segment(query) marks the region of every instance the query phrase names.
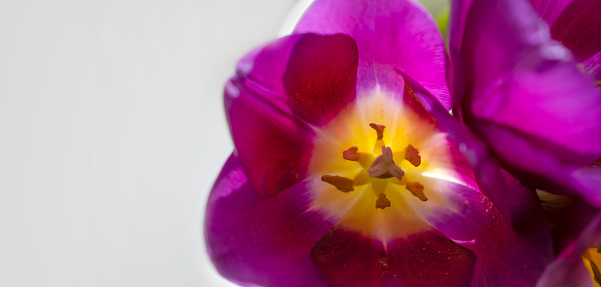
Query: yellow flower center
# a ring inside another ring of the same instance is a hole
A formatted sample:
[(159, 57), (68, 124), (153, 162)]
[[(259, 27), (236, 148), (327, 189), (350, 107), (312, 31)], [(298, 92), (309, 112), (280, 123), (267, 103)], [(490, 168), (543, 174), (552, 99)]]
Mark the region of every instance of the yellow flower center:
[(583, 255), (583, 259), (584, 263), (590, 274), (593, 281), (593, 285), (596, 287), (601, 287), (601, 245), (597, 248), (591, 248), (586, 250)]
[(459, 182), (450, 154), (446, 134), (440, 132), (429, 122), (399, 101), (378, 88), (369, 94), (360, 96), (325, 127), (316, 128), (316, 139), (312, 157), (309, 167), (309, 179), (312, 185), (311, 191), (312, 201), (311, 209), (321, 212), (326, 218), (337, 221), (339, 227), (360, 232), (367, 236), (384, 240), (403, 237), (431, 229), (428, 219), (435, 217), (437, 213), (450, 209), (445, 193), (452, 192), (444, 187), (447, 181)]

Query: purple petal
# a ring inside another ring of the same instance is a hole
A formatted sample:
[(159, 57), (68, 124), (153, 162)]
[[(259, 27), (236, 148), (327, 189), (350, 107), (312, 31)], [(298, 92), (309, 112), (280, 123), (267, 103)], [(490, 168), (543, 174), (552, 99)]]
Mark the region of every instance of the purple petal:
[(538, 287), (551, 286), (593, 286), (593, 282), (589, 273), (583, 263), (582, 257), (585, 250), (589, 248), (598, 247), (601, 243), (601, 213), (599, 213), (594, 220), (592, 220), (580, 237), (561, 253), (559, 257), (548, 266), (537, 284)]
[(601, 51), (601, 2), (597, 1), (583, 0), (530, 0), (534, 7), (550, 25), (552, 37), (560, 42), (571, 50), (579, 61), (584, 61), (594, 55)]
[(351, 101), (355, 98), (355, 77), (357, 61), (357, 53), (354, 41), (344, 35), (322, 36), (303, 34), (283, 38), (249, 54), (239, 62), (237, 74), (227, 83), (225, 90), (225, 104), (229, 123), (236, 150), (251, 184), (261, 197), (268, 198), (301, 180), (306, 176), (307, 167), (311, 154), (313, 132), (309, 124), (327, 122)]
[[(467, 123), (476, 122), (487, 126), (494, 125), (535, 138), (544, 145), (548, 145), (547, 149), (557, 155), (564, 157), (563, 161), (581, 165), (589, 164), (601, 156), (601, 145), (598, 144), (601, 139), (601, 94), (577, 70), (572, 64), (562, 63), (542, 72), (528, 69), (516, 71), (511, 75), (498, 79), (498, 84), (494, 90), (484, 92), (479, 95), (474, 95), (470, 110), (474, 120), (466, 118)], [(557, 147), (557, 152), (553, 151)]]
[(584, 70), (589, 74), (592, 81), (595, 81), (598, 86), (600, 85), (601, 79), (601, 52), (598, 53), (592, 56), (582, 63), (584, 67)]
[(335, 228), (326, 234), (316, 245), (312, 252), (312, 258), (329, 286), (359, 287), (372, 286), (465, 286), (470, 282), (475, 256), (468, 250), (456, 244), (436, 231), (429, 231), (394, 240), (385, 244), (378, 240), (367, 238), (358, 233), (339, 228)]
[(356, 41), (359, 52), (358, 82), (359, 92), (373, 89), (378, 84), (385, 89), (402, 91), (402, 81), (393, 70), (398, 69), (410, 74), (421, 84), (435, 95), (445, 106), (449, 107), (449, 95), (445, 77), (445, 53), (442, 37), (435, 23), (427, 11), (419, 4), (414, 1), (406, 0), (381, 1), (363, 0), (336, 1), (332, 0), (319, 0), (314, 2), (301, 19), (295, 29), (295, 33), (302, 33), (311, 32), (323, 34), (335, 34), (340, 33), (348, 35)]
[(559, 18), (563, 10), (572, 3), (576, 0), (528, 0), (535, 10), (540, 14), (543, 19), (549, 23), (555, 22), (557, 18)]
[(466, 124), (490, 145), (505, 167), (521, 179), (533, 179), (530, 183), (536, 186), (543, 185), (547, 180), (560, 181), (571, 174), (575, 168), (593, 163), (601, 154), (601, 94), (577, 68), (568, 51), (550, 38), (545, 25), (539, 21), (537, 16), (530, 6), (518, 0), (504, 1), (474, 1), (467, 17), (461, 52), (461, 60), (464, 65), (463, 89), (466, 93), (461, 98), (461, 113)]
[[(500, 168), (496, 162), (491, 156), (490, 152), (486, 146), (470, 131), (457, 120), (451, 116), (445, 108), (426, 90), (416, 82), (408, 75), (399, 71), (405, 81), (406, 94), (412, 95), (417, 99), (417, 103), (413, 103), (413, 106), (421, 107), (424, 111), (420, 114), (428, 113), (432, 116), (442, 131), (449, 133), (452, 139), (451, 143), (457, 146), (457, 150), (461, 151), (463, 155), (455, 155), (456, 162), (461, 162), (461, 166), (465, 165), (460, 158), (464, 158), (471, 164), (471, 168), (463, 168), (465, 174), (473, 168), (476, 172), (480, 183), (484, 188), (495, 205), (509, 222), (511, 221), (510, 203), (504, 188), (504, 184), (501, 180)], [(420, 110), (420, 108), (414, 108), (414, 110)], [(476, 188), (474, 184), (469, 186)]]
[(461, 55), (461, 47), (463, 39), (463, 35), (465, 30), (465, 24), (468, 13), (474, 0), (454, 0), (452, 2), (448, 25), (448, 34), (449, 42), (448, 46), (449, 50), (450, 60), (449, 82), (451, 87), (452, 97), (452, 107), (455, 112), (460, 112), (461, 101), (465, 91), (463, 85), (464, 81), (463, 76), (464, 64)]
[(572, 173), (570, 177), (572, 186), (572, 190), (575, 190), (579, 194), (586, 199), (588, 203), (601, 209), (601, 167), (597, 166), (593, 166), (591, 167), (584, 167), (577, 170)]
[(288, 96), (288, 103), (295, 114), (312, 123), (322, 125), (328, 122), (333, 118), (356, 97), (356, 84), (358, 52), (355, 42), (349, 37), (342, 35), (336, 35), (327, 37), (308, 34), (299, 40), (291, 53), (286, 72), (283, 79)]
[(304, 183), (298, 183), (268, 200), (260, 199), (252, 188), (238, 158), (233, 155), (227, 161), (212, 190), (208, 202), (205, 221), (205, 234), (208, 252), (219, 272), (228, 279), (245, 286), (259, 285), (264, 286), (326, 286), (321, 276), (311, 260), (310, 253), (312, 248), (327, 231), (332, 227), (332, 223), (323, 220), (320, 214), (308, 210), (309, 196)]
[(439, 214), (438, 220), (429, 219), (434, 226), (446, 236), (462, 246), (470, 250), (476, 255), (477, 259), (471, 286), (532, 286), (552, 257), (551, 238), (542, 211), (535, 195), (520, 185), (511, 185), (505, 181), (506, 191), (511, 197), (518, 197), (511, 201), (512, 217), (513, 224), (509, 227), (501, 214), (487, 197), (473, 189), (460, 185), (451, 185), (447, 188), (452, 191), (451, 203), (457, 211), (453, 213)]
[[(447, 131), (475, 169), (475, 174), (481, 189), (488, 197), (477, 191), (477, 187), (449, 184), (448, 190), (453, 190), (449, 194), (457, 212), (445, 214), (441, 219), (429, 219), (439, 231), (475, 253), (478, 259), (475, 270), (473, 285), (513, 286), (532, 286), (546, 263), (550, 261), (552, 254), (551, 241), (548, 227), (537, 197), (532, 191), (523, 186), (514, 178), (500, 169), (481, 142), (476, 138), (455, 119), (424, 89), (407, 75), (403, 74), (407, 87), (414, 89), (415, 94), (427, 111), (432, 113), (443, 130)], [(464, 166), (463, 161), (456, 161), (460, 166)], [(454, 158), (460, 158), (457, 154)]]

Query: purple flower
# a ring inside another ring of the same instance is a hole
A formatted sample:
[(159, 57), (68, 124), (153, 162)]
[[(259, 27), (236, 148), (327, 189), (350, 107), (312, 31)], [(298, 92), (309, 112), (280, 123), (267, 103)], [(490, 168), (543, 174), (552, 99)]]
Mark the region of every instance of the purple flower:
[[(601, 208), (601, 172), (598, 167), (592, 167), (601, 157), (601, 91), (594, 79), (600, 64), (595, 58), (601, 47), (598, 34), (601, 28), (601, 17), (598, 13), (591, 17), (574, 16), (573, 7), (599, 9), (598, 1), (538, 1), (538, 6), (548, 19), (555, 19), (551, 30), (526, 1), (518, 0), (458, 0), (453, 2), (449, 45), (452, 67), (453, 114), (459, 118), (491, 148), (502, 166), (528, 186), (560, 194), (576, 194), (586, 199), (589, 204)], [(556, 6), (566, 7), (562, 10), (553, 10)], [(558, 36), (559, 43), (550, 36)]]
[(414, 1), (324, 0), (314, 3), (299, 22), (293, 35), (279, 39), (246, 55), (238, 64), (237, 72), (225, 86), (226, 113), (236, 149), (225, 165), (214, 186), (208, 201), (205, 229), (208, 252), (219, 272), (231, 281), (248, 286), (532, 286), (552, 257), (550, 236), (535, 194), (499, 168), (485, 146), (448, 113), (451, 103), (445, 77), (445, 52), (441, 36), (428, 13)]
[(537, 286), (591, 285), (591, 278), (601, 285), (598, 267), (601, 263), (597, 249), (601, 243), (599, 209), (601, 205), (601, 173), (598, 162), (601, 157), (601, 92), (599, 86), (601, 59), (601, 1), (573, 1), (549, 0), (545, 1), (497, 0), (459, 0), (453, 2), (450, 36), (451, 74), (454, 115), (460, 119), (492, 149), (494, 155), (508, 171), (528, 186), (567, 196), (555, 196), (541, 192), (554, 239), (555, 248), (562, 253), (546, 270)]

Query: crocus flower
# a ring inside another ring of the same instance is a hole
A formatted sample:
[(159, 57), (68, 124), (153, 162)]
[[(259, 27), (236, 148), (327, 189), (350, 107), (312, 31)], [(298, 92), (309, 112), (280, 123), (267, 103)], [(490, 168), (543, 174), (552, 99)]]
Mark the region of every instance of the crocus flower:
[[(226, 113), (236, 149), (223, 168), (209, 197), (205, 225), (205, 234), (209, 254), (219, 272), (231, 281), (248, 286), (532, 286), (552, 257), (549, 232), (534, 194), (496, 166), (495, 161), (479, 156), (476, 172), (461, 152), (468, 148), (480, 155), (488, 153), (448, 112), (451, 105), (445, 78), (445, 53), (442, 38), (431, 18), (419, 4), (408, 0), (377, 1), (369, 0), (317, 0), (303, 16), (293, 34), (252, 51), (238, 63), (237, 72), (225, 86)], [(487, 195), (500, 194), (500, 189), (511, 198), (503, 208), (494, 204)]]
[[(584, 198), (591, 205), (601, 208), (601, 173), (598, 167), (592, 167), (601, 157), (601, 92), (590, 75), (595, 73), (596, 66), (587, 62), (596, 55), (582, 63), (589, 68), (589, 73), (584, 73), (577, 59), (584, 60), (585, 55), (591, 54), (599, 38), (593, 35), (584, 36), (589, 30), (584, 29), (573, 37), (562, 33), (566, 44), (574, 48), (573, 53), (559, 42), (552, 38), (547, 25), (525, 0), (458, 0), (453, 2), (449, 45), (452, 67), (453, 110), (455, 115), (490, 146), (497, 158), (506, 169), (528, 186), (560, 194), (576, 194)], [(559, 19), (562, 28), (556, 28), (552, 31), (567, 31), (565, 27), (576, 27), (564, 21), (562, 17), (552, 16)], [(559, 3), (594, 3), (589, 7), (597, 7), (598, 1), (555, 1)], [(540, 1), (539, 6), (551, 7), (551, 1)], [(591, 45), (585, 44), (585, 39), (590, 39)], [(576, 22), (584, 17), (578, 16)]]

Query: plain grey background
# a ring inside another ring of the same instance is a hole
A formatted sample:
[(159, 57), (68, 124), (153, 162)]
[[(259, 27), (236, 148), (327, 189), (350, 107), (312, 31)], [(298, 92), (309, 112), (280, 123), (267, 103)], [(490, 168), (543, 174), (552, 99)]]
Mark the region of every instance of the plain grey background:
[[(0, 1), (0, 228), (0, 286), (233, 286), (217, 274), (206, 255), (201, 228), (206, 197), (222, 165), (233, 149), (222, 106), (222, 85), (234, 70), (235, 62), (249, 49), (276, 37), (284, 18), (295, 2), (291, 0), (160, 1), (156, 0), (55, 1)], [(426, 3), (437, 12), (441, 0), (433, 0)]]

